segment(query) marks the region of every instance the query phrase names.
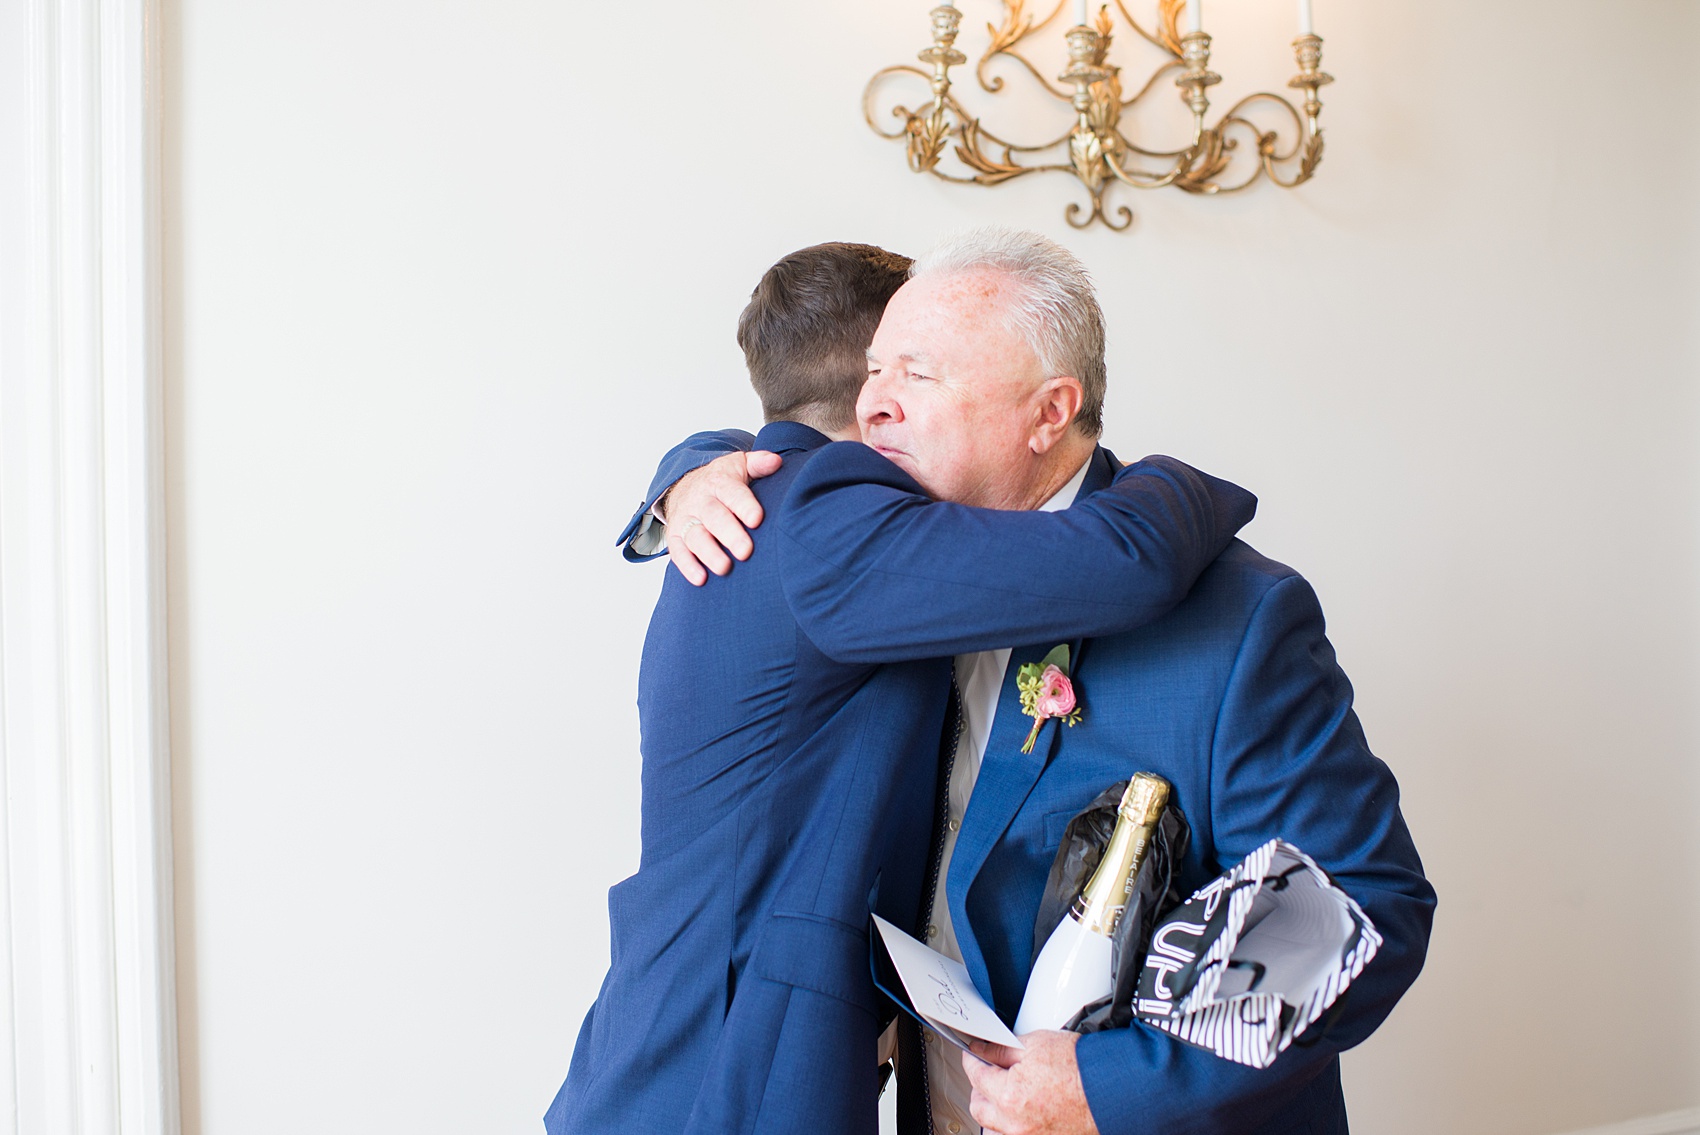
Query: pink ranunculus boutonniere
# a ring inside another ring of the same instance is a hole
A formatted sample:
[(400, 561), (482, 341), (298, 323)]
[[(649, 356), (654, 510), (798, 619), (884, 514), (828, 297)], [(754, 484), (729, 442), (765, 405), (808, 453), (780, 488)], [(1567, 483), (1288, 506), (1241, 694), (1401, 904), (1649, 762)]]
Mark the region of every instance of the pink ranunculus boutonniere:
[(1021, 750), (1025, 754), (1031, 753), (1040, 730), (1045, 721), (1055, 718), (1063, 721), (1071, 727), (1080, 721), (1081, 713), (1069, 675), (1070, 648), (1064, 643), (1053, 649), (1039, 663), (1026, 663), (1018, 670), (1017, 681), (1023, 713), (1036, 719)]

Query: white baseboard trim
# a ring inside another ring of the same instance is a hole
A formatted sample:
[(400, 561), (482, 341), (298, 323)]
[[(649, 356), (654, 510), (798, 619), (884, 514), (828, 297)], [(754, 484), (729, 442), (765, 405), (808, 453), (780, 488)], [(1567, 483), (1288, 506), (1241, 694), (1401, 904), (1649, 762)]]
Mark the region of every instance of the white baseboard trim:
[(1689, 1108), (1682, 1110), (1647, 1116), (1608, 1125), (1566, 1132), (1562, 1135), (1700, 1135), (1700, 1108)]

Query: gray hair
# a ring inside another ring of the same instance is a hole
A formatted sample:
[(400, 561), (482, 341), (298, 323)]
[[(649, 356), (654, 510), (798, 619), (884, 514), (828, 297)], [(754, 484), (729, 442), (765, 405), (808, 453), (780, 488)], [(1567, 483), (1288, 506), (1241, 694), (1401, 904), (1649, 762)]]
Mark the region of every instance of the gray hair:
[(1107, 382), (1104, 320), (1091, 278), (1079, 259), (1058, 243), (1037, 233), (987, 226), (947, 238), (914, 262), (909, 273), (911, 279), (928, 275), (956, 275), (989, 269), (1009, 276), (1017, 287), (1008, 313), (1013, 325), (1036, 354), (1047, 377), (1067, 375), (1079, 379), (1084, 391), (1083, 403), (1074, 423), (1086, 437), (1096, 438), (1102, 434), (1102, 411)]

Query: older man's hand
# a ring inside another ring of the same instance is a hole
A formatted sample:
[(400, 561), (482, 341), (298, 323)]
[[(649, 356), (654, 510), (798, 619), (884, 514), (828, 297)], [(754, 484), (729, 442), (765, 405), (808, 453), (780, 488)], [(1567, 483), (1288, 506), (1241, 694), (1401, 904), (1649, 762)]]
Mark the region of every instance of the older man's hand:
[(972, 1044), (974, 1053), (992, 1064), (983, 1064), (964, 1053), (963, 1063), (973, 1087), (970, 1109), (973, 1117), (986, 1131), (1004, 1135), (1097, 1135), (1098, 1131), (1087, 1102), (1075, 1058), (1076, 1032), (1036, 1031), (1020, 1038), (1026, 1047), (1018, 1050), (977, 1041)]
[(767, 451), (729, 453), (682, 477), (657, 501), (657, 513), (667, 528), (666, 543), (670, 560), (687, 580), (698, 587), (706, 583), (709, 572), (723, 576), (731, 570), (733, 558), (747, 560), (754, 548), (747, 530), (758, 527), (763, 521), (763, 509), (749, 486), (753, 480), (771, 475), (781, 467), (782, 457)]

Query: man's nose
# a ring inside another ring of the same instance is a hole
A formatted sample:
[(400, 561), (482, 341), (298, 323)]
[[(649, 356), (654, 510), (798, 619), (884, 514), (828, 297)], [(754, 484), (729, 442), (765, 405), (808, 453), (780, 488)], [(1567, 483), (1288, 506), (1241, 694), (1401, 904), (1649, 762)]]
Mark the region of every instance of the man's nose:
[(888, 371), (882, 371), (868, 377), (860, 393), (857, 404), (857, 419), (864, 426), (902, 419), (901, 411), (893, 395), (893, 382)]

